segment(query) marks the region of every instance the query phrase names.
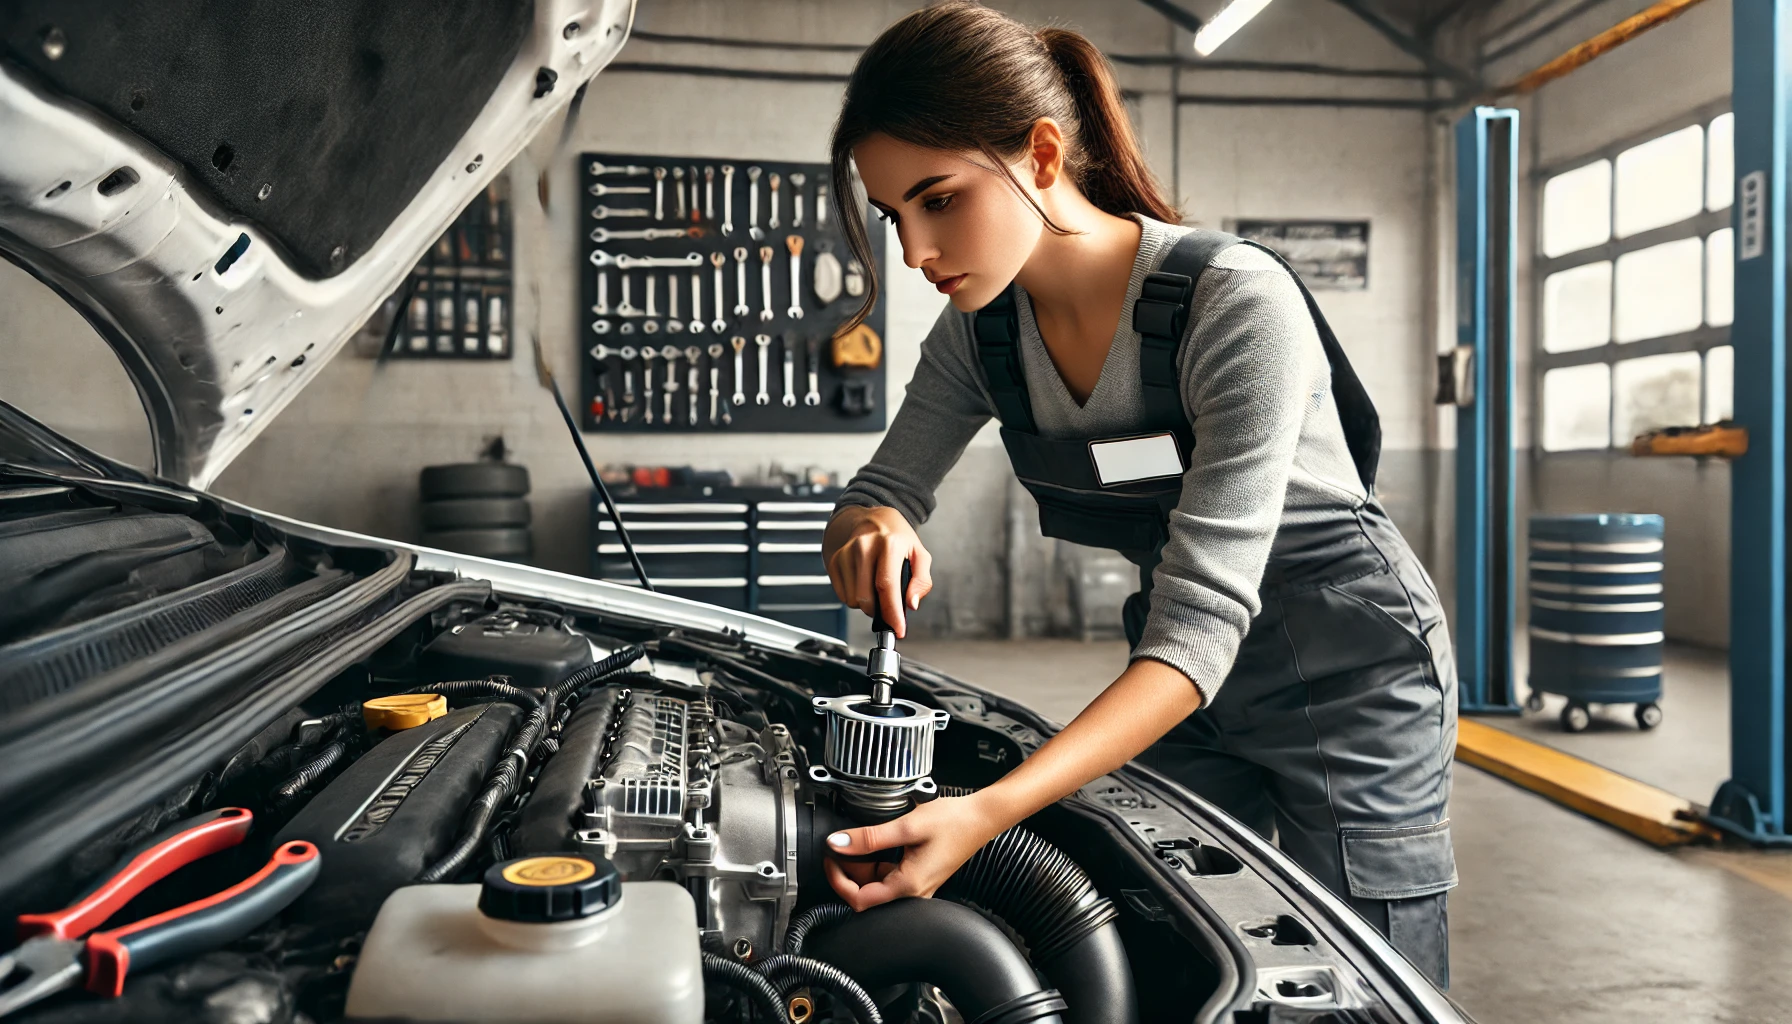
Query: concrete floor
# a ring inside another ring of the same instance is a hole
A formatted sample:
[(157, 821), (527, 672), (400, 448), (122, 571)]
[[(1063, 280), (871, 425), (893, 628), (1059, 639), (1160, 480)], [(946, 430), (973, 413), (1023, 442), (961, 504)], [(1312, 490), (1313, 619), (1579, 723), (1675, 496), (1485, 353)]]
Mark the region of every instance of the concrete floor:
[[(1610, 1024), (1651, 1021), (1786, 1024), (1792, 1012), (1792, 855), (1711, 849), (1662, 851), (1468, 766), (1458, 765), (1451, 811), (1461, 884), (1451, 895), (1453, 995), (1483, 1024)], [(1670, 651), (1662, 727), (1639, 735), (1625, 706), (1606, 709), (1586, 733), (1567, 737), (1555, 723), (1560, 699), (1539, 715), (1488, 720), (1703, 802), (1727, 773), (1727, 676), (1723, 655), (1687, 649)], [(1018, 699), (1060, 722), (1070, 719), (1125, 666), (1124, 643), (1035, 640), (1024, 642), (911, 640), (901, 644), (904, 656)]]

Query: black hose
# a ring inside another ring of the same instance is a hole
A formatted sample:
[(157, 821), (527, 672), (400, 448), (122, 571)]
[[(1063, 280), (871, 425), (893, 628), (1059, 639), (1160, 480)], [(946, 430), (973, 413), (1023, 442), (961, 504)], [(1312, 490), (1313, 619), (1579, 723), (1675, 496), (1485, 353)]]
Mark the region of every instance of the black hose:
[(325, 747), (287, 779), (276, 789), (273, 799), (274, 807), (282, 807), (289, 804), (340, 761), (347, 752), (348, 747), (345, 741), (338, 739)]
[(455, 876), (484, 844), (495, 820), (523, 780), (530, 755), (545, 728), (551, 708), (537, 702), (497, 765), (488, 776), (486, 784), (467, 811), (461, 837), (449, 852), (417, 876), (418, 883), (440, 882)]
[(1023, 938), (1033, 962), (1062, 993), (1069, 1008), (1067, 1024), (1135, 1024), (1138, 1018), (1136, 989), (1117, 924), (1118, 913), (1111, 901), (1100, 895), (1090, 877), (1074, 860), (1030, 830), (1015, 826), (978, 850), (937, 892), (941, 898), (970, 903), (997, 916)]
[(645, 648), (636, 643), (626, 646), (591, 665), (578, 670), (548, 689), (556, 699), (562, 699), (625, 668), (645, 655)]
[(1041, 984), (1025, 957), (996, 925), (973, 909), (944, 900), (910, 898), (879, 905), (809, 934), (803, 944), (809, 955), (838, 967), (868, 990), (926, 981), (939, 987), (967, 1020), (1023, 1024), (1034, 1021), (1063, 1024), (1064, 1000)]
[(777, 1024), (789, 1024), (782, 996), (768, 979), (740, 962), (706, 951), (701, 954), (704, 981), (720, 984), (743, 994), (758, 1005)]
[(834, 965), (792, 954), (778, 954), (750, 966), (769, 979), (784, 975), (791, 979), (777, 984), (779, 991), (787, 996), (792, 988), (804, 985), (824, 990), (844, 1004), (860, 1024), (883, 1024), (883, 1018), (874, 1000), (858, 982)]
[(804, 942), (809, 932), (818, 928), (830, 927), (851, 917), (854, 912), (844, 903), (834, 902), (817, 905), (797, 916), (788, 927), (785, 943), (785, 952), (792, 954), (801, 954)]
[(398, 692), (403, 694), (422, 693), (439, 694), (448, 698), (475, 696), (483, 696), (532, 708), (541, 705), (542, 699), (537, 692), (491, 678), (439, 682), (417, 686)]

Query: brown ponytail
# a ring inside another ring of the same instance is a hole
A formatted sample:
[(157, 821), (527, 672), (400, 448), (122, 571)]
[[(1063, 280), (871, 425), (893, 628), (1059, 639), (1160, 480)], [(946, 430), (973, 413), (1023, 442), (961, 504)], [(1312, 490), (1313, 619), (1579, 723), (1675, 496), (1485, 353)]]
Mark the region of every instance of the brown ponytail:
[[(1034, 32), (1015, 20), (968, 0), (950, 0), (909, 14), (886, 29), (861, 56), (849, 80), (830, 148), (836, 209), (853, 256), (872, 271), (878, 265), (865, 228), (863, 206), (851, 192), (851, 148), (876, 132), (915, 145), (934, 149), (979, 151), (1020, 190), (1007, 166), (1025, 150), (1037, 120), (1050, 117), (1060, 126), (1066, 141), (1066, 169), (1079, 190), (1098, 208), (1115, 215), (1136, 213), (1175, 223), (1179, 217), (1146, 165), (1106, 56), (1085, 37), (1068, 29), (1048, 28)], [(842, 329), (851, 329), (869, 313), (879, 296), (873, 271), (863, 305)], [(1034, 203), (1048, 230), (1065, 233)]]

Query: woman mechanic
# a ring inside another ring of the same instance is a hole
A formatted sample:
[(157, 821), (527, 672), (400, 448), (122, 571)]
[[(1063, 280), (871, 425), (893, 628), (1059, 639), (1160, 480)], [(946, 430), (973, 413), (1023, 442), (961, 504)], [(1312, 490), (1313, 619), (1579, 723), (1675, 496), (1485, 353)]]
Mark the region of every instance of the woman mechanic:
[[(1034, 30), (974, 3), (956, 0), (919, 10), (889, 27), (863, 54), (849, 82), (831, 147), (835, 181), (857, 169), (872, 207), (898, 234), (905, 260), (951, 299), (924, 343), (907, 395), (876, 455), (847, 486), (825, 534), (824, 557), (841, 600), (870, 613), (879, 605), (898, 631), (931, 588), (930, 557), (914, 530), (933, 512), (936, 486), (991, 416), (1049, 537), (1119, 550), (1140, 567), (1141, 589), (1124, 608), (1131, 663), (1073, 722), (997, 783), (969, 796), (936, 799), (891, 822), (834, 833), (828, 841), (842, 855), (903, 848), (899, 864), (828, 860), (831, 883), (855, 910), (905, 896), (929, 896), (990, 838), (1136, 757), (1256, 828), (1351, 905), (1439, 984), (1448, 984), (1445, 894), (1457, 881), (1446, 813), (1456, 726), (1455, 671), (1435, 587), (1373, 495), (1380, 431), (1372, 404), (1305, 288), (1275, 254), (1227, 235), (1184, 228), (1147, 169), (1106, 58), (1081, 34), (1057, 28)], [(846, 201), (841, 219), (856, 258), (875, 266), (860, 209)], [(912, 562), (913, 582), (899, 595), (903, 562)]]

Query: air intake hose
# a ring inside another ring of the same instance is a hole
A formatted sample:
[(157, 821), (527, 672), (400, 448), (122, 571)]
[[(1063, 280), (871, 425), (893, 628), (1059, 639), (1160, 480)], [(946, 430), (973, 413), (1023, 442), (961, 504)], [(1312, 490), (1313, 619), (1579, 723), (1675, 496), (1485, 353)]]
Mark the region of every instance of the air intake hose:
[(941, 898), (973, 904), (1001, 918), (1025, 940), (1033, 962), (1057, 987), (1069, 1008), (1065, 1016), (1066, 1024), (1136, 1024), (1138, 1017), (1136, 993), (1126, 953), (1118, 932), (1116, 908), (1100, 894), (1085, 871), (1063, 852), (1025, 828), (1015, 826), (985, 845), (938, 890)]
[(1064, 1001), (1055, 990), (1044, 989), (1027, 960), (995, 924), (967, 907), (941, 900), (901, 899), (850, 916), (836, 924), (818, 923), (803, 943), (803, 954), (835, 965), (869, 990), (924, 981), (938, 986), (971, 1024), (1063, 1024)]

